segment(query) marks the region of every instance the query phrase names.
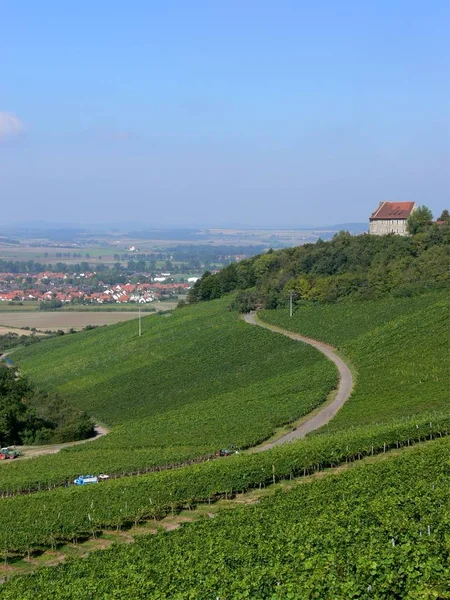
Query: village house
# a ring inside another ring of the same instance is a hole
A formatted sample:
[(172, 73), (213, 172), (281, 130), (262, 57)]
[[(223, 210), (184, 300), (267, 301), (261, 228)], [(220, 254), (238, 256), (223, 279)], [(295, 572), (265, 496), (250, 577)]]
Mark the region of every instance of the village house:
[(379, 206), (372, 214), (369, 219), (369, 233), (375, 235), (388, 235), (386, 234), (408, 235), (407, 228), (407, 220), (410, 215), (417, 207), (415, 202), (385, 202), (380, 202)]

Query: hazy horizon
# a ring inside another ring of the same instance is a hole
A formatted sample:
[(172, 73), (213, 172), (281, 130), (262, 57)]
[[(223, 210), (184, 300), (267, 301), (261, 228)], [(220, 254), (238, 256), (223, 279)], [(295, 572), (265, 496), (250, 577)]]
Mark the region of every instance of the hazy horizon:
[(126, 7), (116, 2), (79, 3), (74, 7), (51, 0), (40, 3), (27, 1), (2, 7), (0, 50), (4, 58), (0, 86), (0, 226), (39, 221), (50, 223), (92, 223), (136, 222), (145, 227), (193, 228), (197, 227), (302, 228), (366, 222), (381, 200), (410, 201), (428, 205), (436, 216), (449, 205), (450, 165), (449, 4), (444, 0), (426, 4), (419, 0), (380, 0), (371, 4), (350, 0), (312, 3), (231, 0), (223, 5), (202, 0), (164, 4), (136, 0)]
[(37, 220), (31, 221), (16, 222), (8, 224), (0, 223), (0, 230), (10, 230), (19, 229), (27, 230), (40, 229), (44, 230), (57, 229), (65, 229), (70, 230), (83, 229), (95, 231), (120, 229), (140, 231), (149, 230), (210, 230), (221, 229), (266, 230), (270, 231), (275, 230), (299, 230), (335, 228), (339, 226), (353, 226), (357, 229), (367, 225), (368, 229), (368, 222), (331, 223), (301, 224), (274, 224), (270, 226), (265, 226), (256, 224), (246, 225), (241, 223), (207, 224), (188, 225), (184, 226), (170, 225), (163, 225), (156, 223), (143, 223), (122, 221), (90, 222), (62, 222), (54, 221)]

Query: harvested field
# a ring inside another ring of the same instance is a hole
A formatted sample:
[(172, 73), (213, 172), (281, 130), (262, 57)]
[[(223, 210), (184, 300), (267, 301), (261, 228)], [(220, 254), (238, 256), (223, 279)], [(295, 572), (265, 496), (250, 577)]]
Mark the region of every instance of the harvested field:
[[(136, 312), (86, 312), (51, 312), (37, 311), (35, 312), (22, 312), (0, 313), (0, 326), (13, 327), (17, 328), (24, 327), (34, 327), (39, 330), (68, 330), (72, 328), (79, 331), (88, 325), (107, 325), (139, 318)], [(142, 319), (151, 316), (147, 313), (142, 313)]]
[[(135, 303), (119, 304), (95, 304), (81, 305), (67, 304), (57, 311), (86, 312), (130, 312), (139, 313), (139, 305)], [(173, 310), (181, 299), (185, 300), (186, 297), (180, 295), (177, 300), (157, 301), (149, 304), (141, 305), (141, 313), (148, 312), (158, 312), (170, 310)]]
[[(6, 335), (10, 333), (20, 335), (18, 336), (26, 335), (24, 336), (29, 336), (33, 335), (34, 331), (21, 329), (14, 327), (10, 327), (0, 326), (0, 335)], [(38, 331), (37, 335), (45, 335), (39, 332)]]

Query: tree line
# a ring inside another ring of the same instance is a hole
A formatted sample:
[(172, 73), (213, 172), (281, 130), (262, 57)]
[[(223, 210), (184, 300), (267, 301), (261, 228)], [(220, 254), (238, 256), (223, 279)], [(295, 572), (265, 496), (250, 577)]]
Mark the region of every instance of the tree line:
[(37, 389), (30, 380), (19, 375), (16, 369), (0, 363), (0, 445), (5, 446), (17, 444), (29, 445), (34, 444), (58, 443), (88, 438), (94, 435), (94, 424), (87, 414), (72, 407), (59, 397)]
[(450, 258), (450, 215), (445, 210), (436, 224), (428, 208), (421, 207), (410, 218), (408, 224), (409, 236), (388, 235), (380, 236), (366, 234), (354, 236), (344, 231), (337, 233), (329, 243), (319, 240), (315, 243), (268, 252), (228, 266), (217, 274), (205, 272), (202, 278), (195, 283), (188, 294), (188, 303), (194, 303), (218, 298), (230, 292), (239, 291), (231, 307), (244, 312), (260, 307), (271, 309), (286, 305), (292, 296), (293, 301), (335, 302), (347, 297), (365, 299), (382, 297), (390, 294), (400, 296), (412, 295), (431, 288), (448, 286), (450, 282), (449, 262)]

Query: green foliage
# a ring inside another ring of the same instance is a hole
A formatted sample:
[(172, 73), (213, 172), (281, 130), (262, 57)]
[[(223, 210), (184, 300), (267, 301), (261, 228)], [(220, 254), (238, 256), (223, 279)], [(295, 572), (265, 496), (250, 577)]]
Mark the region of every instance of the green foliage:
[(48, 311), (55, 310), (61, 308), (63, 305), (62, 301), (58, 299), (54, 298), (53, 298), (49, 301), (44, 301), (40, 302), (39, 306), (39, 310)]
[[(27, 545), (35, 548), (48, 546), (53, 535), (61, 540), (84, 536), (93, 528), (124, 526), (140, 517), (162, 517), (169, 511), (226, 494), (243, 491), (278, 480), (307, 474), (365, 456), (445, 435), (450, 432), (449, 412), (440, 414), (429, 414), (417, 419), (405, 420), (388, 425), (365, 428), (302, 440), (261, 453), (239, 455), (178, 469), (110, 481), (105, 485), (75, 489), (60, 489), (1, 500), (4, 511), (0, 513), (0, 548), (23, 552), (27, 550)], [(11, 514), (15, 515), (13, 527)]]
[(256, 279), (261, 279), (268, 275), (273, 268), (277, 265), (278, 260), (276, 254), (272, 251), (270, 251), (265, 254), (260, 255), (254, 260), (253, 265), (253, 269)]
[(409, 215), (407, 222), (407, 229), (410, 234), (413, 235), (426, 231), (430, 227), (433, 217), (431, 210), (424, 205), (419, 207)]
[(72, 408), (59, 398), (37, 390), (27, 379), (19, 376), (16, 370), (0, 363), (0, 446), (6, 446), (14, 444), (38, 444), (83, 439), (93, 435), (93, 424), (86, 414)]
[(335, 235), (332, 241), (305, 245), (266, 253), (227, 267), (215, 275), (208, 272), (190, 291), (189, 303), (217, 298), (233, 290), (240, 290), (239, 299), (233, 306), (238, 310), (247, 311), (249, 306), (261, 306), (270, 309), (285, 305), (292, 289), (295, 301), (309, 300), (322, 303), (333, 303), (345, 298), (371, 299), (390, 295), (407, 294), (418, 294), (436, 287), (448, 287), (450, 283), (450, 272), (448, 268), (450, 257), (450, 228), (443, 225), (431, 224), (431, 215), (421, 208), (413, 213), (416, 220), (415, 235), (411, 237), (395, 236), (352, 235), (343, 231)]
[(0, 363), (0, 446), (6, 446), (20, 442), (22, 436), (33, 424), (37, 430), (45, 424), (33, 418), (34, 415), (30, 414), (22, 399), (31, 393), (32, 389), (26, 380), (17, 377), (16, 371), (7, 367), (6, 365)]
[(7, 333), (0, 336), (0, 353), (6, 350), (9, 350), (15, 347), (20, 345), (27, 346), (40, 341), (41, 339), (40, 337), (33, 334), (29, 336), (27, 335), (19, 335), (16, 333)]
[(331, 430), (347, 428), (352, 425), (371, 424), (434, 409), (440, 410), (448, 405), (448, 392), (450, 365), (450, 355), (448, 351), (448, 330), (450, 310), (450, 302), (446, 293), (442, 292), (407, 298), (393, 298), (362, 302), (343, 302), (333, 305), (323, 305), (306, 303), (298, 307), (291, 319), (286, 309), (259, 313), (263, 320), (337, 346), (357, 369), (357, 383), (353, 395), (327, 427)]
[(438, 220), (441, 221), (450, 222), (450, 213), (448, 209), (444, 209), (441, 214)]
[[(0, 589), (0, 599), (85, 599), (94, 597), (147, 598), (219, 598), (226, 600), (249, 598), (269, 599), (346, 598), (398, 598), (406, 599), (445, 598), (448, 588), (450, 482), (448, 469), (449, 439), (432, 442), (386, 461), (352, 469), (343, 474), (326, 477), (263, 500), (260, 504), (219, 513), (214, 520), (204, 519), (167, 534), (141, 536), (133, 543), (92, 554), (86, 558), (73, 560), (55, 569), (44, 569), (31, 576), (13, 579)], [(76, 535), (77, 527), (84, 525), (86, 535), (95, 531), (97, 513), (110, 514), (109, 522), (112, 527), (126, 520), (134, 494), (124, 490), (120, 500), (121, 516), (111, 494), (116, 482), (94, 490), (66, 490), (57, 512), (42, 498), (39, 525), (43, 529), (53, 523), (53, 545), (61, 535)], [(61, 525), (61, 519), (75, 499), (83, 498), (88, 514), (77, 511)], [(168, 482), (164, 492), (168, 511), (175, 501), (167, 492), (179, 493), (179, 488)], [(158, 514), (152, 503), (157, 497), (154, 489), (150, 491), (145, 514)], [(21, 516), (27, 514), (29, 498), (21, 498)], [(3, 515), (10, 511), (10, 501), (4, 499)], [(205, 482), (204, 491), (215, 489)]]
[(258, 308), (258, 300), (256, 292), (238, 292), (233, 300), (230, 305), (230, 310), (236, 310), (240, 313), (247, 313), (252, 311)]
[[(75, 562), (50, 575), (41, 574), (6, 584), (0, 592), (26, 598), (28, 593), (79, 598), (95, 594), (162, 598), (173, 591), (183, 597), (285, 597), (310, 585), (324, 597), (363, 597), (369, 585), (381, 597), (415, 598), (432, 589), (438, 596), (443, 589), (441, 561), (446, 559), (442, 524), (449, 524), (442, 507), (448, 505), (447, 441), (430, 442), (424, 450), (412, 450), (402, 457), (309, 485), (267, 502), (271, 513), (258, 513), (267, 505), (191, 526), (185, 532), (140, 541), (139, 554), (128, 557), (129, 548), (101, 555), (101, 566), (119, 574), (99, 584), (93, 556), (79, 568)], [(86, 471), (120, 473), (142, 472), (155, 465), (185, 460), (231, 444), (250, 446), (268, 435), (278, 418), (280, 424), (292, 419), (295, 408), (308, 413), (335, 381), (335, 371), (310, 348), (245, 324), (227, 310), (229, 298), (184, 308), (168, 318), (155, 317), (139, 339), (132, 322), (57, 339), (16, 352), (23, 371), (39, 375), (80, 405), (96, 403), (98, 410), (109, 410), (117, 425), (110, 436), (56, 455), (4, 465), (2, 493), (49, 488)], [(263, 313), (265, 319), (338, 345), (358, 369), (356, 392), (332, 422), (329, 430), (340, 429), (258, 454), (246, 454), (167, 471), (119, 479), (85, 489), (61, 489), (1, 499), (0, 546), (6, 554), (22, 553), (93, 534), (100, 529), (122, 527), (229, 494), (315, 471), (358, 458), (450, 433), (448, 411), (438, 415), (428, 410), (448, 408), (445, 324), (450, 303), (442, 292), (418, 296), (333, 304), (301, 302), (292, 320), (281, 310)], [(63, 578), (67, 585), (51, 587), (54, 576)], [(132, 564), (139, 574), (139, 589), (133, 584)], [(413, 413), (417, 417), (391, 422), (392, 418)], [(101, 347), (114, 348), (114, 352), (98, 354)], [(145, 576), (139, 560), (147, 565)]]

